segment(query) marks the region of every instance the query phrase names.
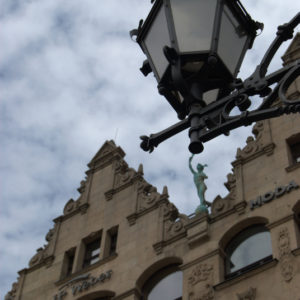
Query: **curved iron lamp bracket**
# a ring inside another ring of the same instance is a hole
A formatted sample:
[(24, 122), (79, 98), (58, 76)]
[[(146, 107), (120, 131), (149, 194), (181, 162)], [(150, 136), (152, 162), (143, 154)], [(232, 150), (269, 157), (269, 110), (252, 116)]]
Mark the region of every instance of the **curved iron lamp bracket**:
[[(190, 91), (188, 96), (186, 105), (190, 105), (194, 101), (197, 105), (192, 107), (189, 113), (189, 117), (160, 132), (146, 136), (142, 136), (141, 148), (145, 151), (152, 152), (160, 143), (185, 129), (190, 128), (189, 134), (191, 139), (191, 143), (189, 149), (193, 153), (199, 153), (203, 151), (202, 143), (206, 142), (222, 134), (228, 135), (231, 130), (243, 126), (247, 126), (257, 121), (280, 116), (280, 115), (300, 112), (300, 99), (289, 100), (286, 96), (287, 91), (292, 82), (300, 75), (300, 59), (282, 68), (271, 74), (266, 75), (269, 66), (274, 56), (282, 43), (292, 38), (294, 29), (300, 22), (300, 12), (288, 23), (278, 27), (277, 35), (252, 75), (244, 81), (237, 78), (231, 87), (232, 92), (228, 95), (204, 107), (200, 105), (199, 99)], [(250, 97), (258, 94), (262, 98), (262, 102), (256, 109), (248, 110), (254, 101)], [(182, 82), (178, 89), (184, 92), (188, 84)], [(235, 115), (231, 115), (232, 111), (238, 107), (239, 114)], [(193, 147), (192, 143), (197, 143), (198, 147)], [(179, 69), (175, 68), (175, 74)], [(180, 73), (175, 76), (180, 77)], [(276, 84), (273, 88), (269, 87)], [(176, 68), (176, 62), (173, 64)]]

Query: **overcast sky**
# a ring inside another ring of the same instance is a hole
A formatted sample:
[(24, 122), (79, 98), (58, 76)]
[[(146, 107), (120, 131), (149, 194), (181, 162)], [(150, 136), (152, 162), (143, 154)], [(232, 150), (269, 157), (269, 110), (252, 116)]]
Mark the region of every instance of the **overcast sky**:
[[(161, 191), (164, 185), (168, 186), (171, 201), (184, 213), (191, 214), (199, 203), (187, 163), (189, 156), (188, 148), (189, 141), (187, 130), (162, 144), (150, 155), (139, 148), (139, 136), (156, 132), (176, 122), (176, 115), (164, 99), (158, 95), (153, 76), (144, 77), (139, 69), (145, 59), (138, 45), (131, 41), (128, 32), (137, 26), (140, 19), (145, 17), (151, 6), (150, 0), (0, 0), (0, 109), (1, 117), (0, 136), (1, 146), (0, 169), (0, 195), (1, 199), (0, 222), (0, 299), (2, 299), (17, 277), (17, 271), (27, 267), (30, 259), (45, 242), (44, 237), (53, 224), (51, 220), (62, 214), (63, 207), (69, 199), (78, 197), (77, 189), (85, 175), (86, 165), (106, 140), (114, 139), (127, 153), (126, 159), (130, 166), (136, 168), (143, 162), (145, 178)], [(240, 75), (243, 79), (252, 72), (275, 35), (277, 25), (289, 21), (300, 9), (299, 0), (246, 0), (242, 2), (254, 19), (264, 22), (265, 30), (256, 40), (253, 48), (246, 57)], [(229, 137), (221, 137), (205, 145), (205, 151), (196, 157), (196, 161), (208, 164), (207, 200), (211, 201), (219, 194), (225, 197), (226, 191), (223, 184), (231, 168), (230, 162), (234, 160), (237, 147), (243, 147), (247, 136), (251, 134), (251, 127), (234, 131)], [(281, 63), (279, 54), (273, 63), (273, 69), (278, 68)]]

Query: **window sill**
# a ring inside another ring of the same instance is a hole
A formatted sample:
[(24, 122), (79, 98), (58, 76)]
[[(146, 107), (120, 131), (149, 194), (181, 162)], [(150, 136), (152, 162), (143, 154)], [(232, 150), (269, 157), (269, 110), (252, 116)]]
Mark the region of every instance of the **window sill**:
[(266, 258), (261, 260), (242, 269), (230, 274), (230, 278), (227, 277), (224, 281), (214, 286), (214, 289), (218, 291), (218, 290), (222, 290), (222, 289), (234, 284), (249, 277), (253, 276), (268, 269), (273, 267), (277, 264), (278, 260), (268, 257)]
[(69, 275), (55, 282), (55, 286), (56, 284), (58, 286), (63, 284), (78, 276), (88, 272), (116, 258), (118, 255), (119, 254), (115, 253), (111, 255), (107, 257), (106, 257), (99, 261), (89, 266), (85, 267), (80, 270)]
[(291, 172), (295, 170), (296, 169), (300, 168), (300, 162), (296, 162), (298, 163), (295, 163), (285, 168), (286, 172)]
[(294, 256), (299, 256), (300, 254), (300, 248), (297, 248), (291, 251)]

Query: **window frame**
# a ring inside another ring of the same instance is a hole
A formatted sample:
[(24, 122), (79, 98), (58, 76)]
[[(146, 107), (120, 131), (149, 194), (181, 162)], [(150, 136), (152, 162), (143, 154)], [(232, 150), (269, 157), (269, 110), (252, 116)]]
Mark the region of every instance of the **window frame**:
[[(183, 277), (182, 269), (181, 271), (178, 266), (179, 265), (169, 265), (157, 271), (151, 276), (150, 276), (144, 285), (142, 291), (143, 297), (142, 295), (141, 300), (148, 300), (148, 298), (151, 293), (160, 282), (169, 276), (178, 272), (181, 272)], [(182, 300), (182, 296), (180, 297), (173, 299), (175, 300)], [(183, 291), (183, 281), (181, 282), (182, 286), (182, 293)]]
[(300, 133), (297, 133), (297, 134), (290, 136), (287, 140), (286, 138), (286, 142), (288, 150), (288, 154), (289, 166), (300, 166)]
[(61, 276), (62, 279), (72, 275), (75, 263), (76, 247), (73, 247), (71, 248), (65, 252), (63, 260)]
[[(92, 237), (85, 238), (83, 241), (84, 245), (84, 253), (82, 261), (82, 269), (89, 267), (100, 261), (101, 250), (102, 238), (102, 231), (99, 231), (99, 232), (95, 234), (94, 233)], [(96, 250), (100, 250), (95, 254), (93, 256), (93, 251), (95, 251)], [(96, 261), (92, 262), (92, 261), (97, 258), (98, 258)]]
[(270, 231), (266, 228), (264, 224), (254, 224), (241, 230), (233, 237), (231, 239), (227, 244), (225, 248), (224, 270), (225, 274), (225, 279), (230, 279), (236, 277), (260, 266), (273, 260), (272, 243), (271, 244), (271, 254), (261, 258), (240, 268), (236, 270), (231, 272), (231, 257), (237, 248), (244, 242), (257, 234), (264, 232), (268, 232), (271, 238)]

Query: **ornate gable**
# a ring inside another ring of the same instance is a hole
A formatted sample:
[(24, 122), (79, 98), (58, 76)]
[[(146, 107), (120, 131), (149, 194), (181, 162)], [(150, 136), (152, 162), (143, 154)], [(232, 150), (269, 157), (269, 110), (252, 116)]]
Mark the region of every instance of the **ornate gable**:
[(91, 169), (95, 169), (102, 168), (112, 163), (113, 160), (122, 158), (125, 156), (125, 152), (119, 147), (116, 146), (113, 140), (109, 140), (111, 141), (106, 141), (87, 166)]

